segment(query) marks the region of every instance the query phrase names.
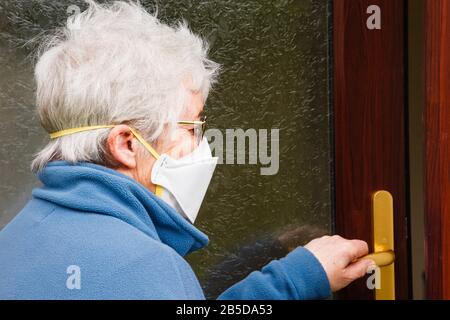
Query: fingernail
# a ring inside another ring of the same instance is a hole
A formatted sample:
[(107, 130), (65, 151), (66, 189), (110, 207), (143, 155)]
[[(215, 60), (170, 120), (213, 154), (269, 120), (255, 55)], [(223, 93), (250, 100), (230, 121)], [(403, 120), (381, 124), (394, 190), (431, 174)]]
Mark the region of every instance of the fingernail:
[(373, 269), (373, 268), (377, 266), (375, 262), (376, 261), (370, 260), (368, 260), (367, 265), (367, 270)]

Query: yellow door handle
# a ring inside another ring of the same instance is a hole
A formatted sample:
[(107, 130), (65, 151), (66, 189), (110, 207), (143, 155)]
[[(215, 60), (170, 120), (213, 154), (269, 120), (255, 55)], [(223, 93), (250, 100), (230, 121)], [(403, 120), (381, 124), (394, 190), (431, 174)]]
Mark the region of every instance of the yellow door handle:
[(373, 253), (361, 258), (362, 259), (373, 259), (379, 268), (380, 286), (376, 288), (375, 295), (376, 300), (395, 300), (395, 272), (394, 263), (395, 259), (394, 246), (394, 230), (393, 207), (393, 199), (391, 194), (386, 191), (378, 191), (373, 194), (373, 205), (372, 209), (373, 219), (373, 239), (374, 253)]
[(374, 261), (378, 267), (383, 267), (391, 265), (395, 260), (395, 255), (394, 251), (391, 250), (387, 251), (369, 254), (360, 259), (369, 259)]

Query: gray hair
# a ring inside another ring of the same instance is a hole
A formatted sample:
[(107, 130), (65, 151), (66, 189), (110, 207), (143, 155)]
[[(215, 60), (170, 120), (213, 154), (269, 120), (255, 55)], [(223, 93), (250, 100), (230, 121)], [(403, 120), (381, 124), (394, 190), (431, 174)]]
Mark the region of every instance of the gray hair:
[[(183, 111), (190, 91), (200, 91), (205, 101), (211, 88), (216, 81), (221, 66), (207, 58), (208, 44), (200, 37), (192, 33), (184, 20), (173, 27), (160, 22), (155, 14), (148, 13), (139, 3), (118, 1), (108, 4), (100, 4), (87, 0), (89, 7), (83, 12), (70, 17), (66, 26), (42, 41), (35, 70), (35, 78), (37, 87), (36, 104), (42, 126), (48, 133), (76, 127), (127, 123), (134, 127), (150, 142), (157, 141), (167, 124), (173, 127)], [(113, 165), (106, 146), (109, 129), (99, 129), (61, 137), (50, 141), (36, 156), (32, 163), (32, 170), (37, 173), (51, 160), (63, 160), (71, 162), (86, 161), (109, 166)], [(188, 76), (190, 81), (187, 88), (185, 81)]]

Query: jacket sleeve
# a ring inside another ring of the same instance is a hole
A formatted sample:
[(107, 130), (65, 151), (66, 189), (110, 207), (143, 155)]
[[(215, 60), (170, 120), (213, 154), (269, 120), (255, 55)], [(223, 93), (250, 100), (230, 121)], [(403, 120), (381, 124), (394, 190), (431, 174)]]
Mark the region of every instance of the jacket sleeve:
[(320, 263), (312, 253), (303, 247), (298, 247), (282, 259), (273, 261), (261, 269), (261, 271), (255, 271), (250, 274), (244, 279), (231, 287), (221, 294), (217, 299), (230, 300), (295, 300), (324, 299), (330, 297), (331, 293), (329, 282), (325, 271)]

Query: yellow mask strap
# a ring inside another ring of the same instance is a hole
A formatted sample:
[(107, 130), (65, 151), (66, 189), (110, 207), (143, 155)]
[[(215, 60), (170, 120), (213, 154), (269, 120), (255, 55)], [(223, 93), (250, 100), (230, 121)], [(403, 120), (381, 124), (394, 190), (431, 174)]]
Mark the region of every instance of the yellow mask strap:
[(51, 139), (55, 139), (59, 137), (65, 136), (81, 132), (95, 130), (97, 129), (110, 128), (114, 127), (114, 125), (99, 125), (95, 126), (88, 126), (63, 130), (51, 133), (50, 132), (50, 137)]
[(130, 130), (133, 134), (138, 140), (150, 153), (156, 160), (158, 160), (160, 156), (159, 155), (145, 140), (145, 139), (132, 128), (130, 126)]
[[(55, 139), (60, 137), (69, 135), (81, 132), (94, 130), (108, 128), (112, 128), (116, 126), (114, 125), (98, 125), (94, 126), (88, 126), (63, 130), (51, 133), (50, 132), (50, 137), (51, 139)], [(145, 140), (141, 135), (136, 132), (133, 128), (129, 127), (130, 130), (133, 134), (138, 140), (150, 153), (156, 160), (158, 160), (160, 156), (159, 155)]]
[(161, 197), (163, 192), (162, 186), (158, 185), (156, 185), (155, 194), (156, 196)]

